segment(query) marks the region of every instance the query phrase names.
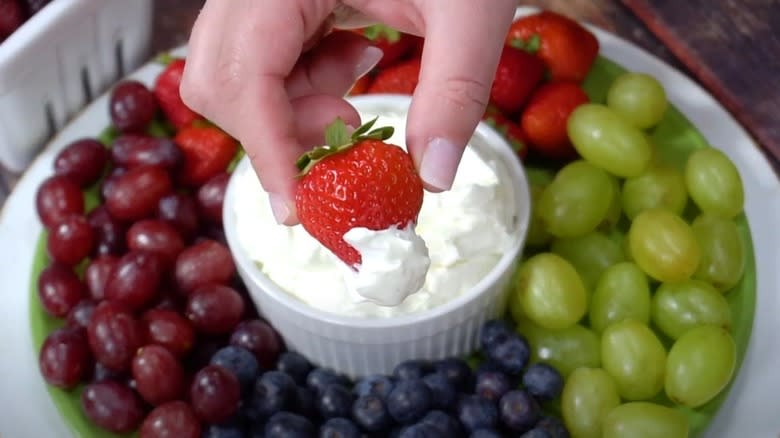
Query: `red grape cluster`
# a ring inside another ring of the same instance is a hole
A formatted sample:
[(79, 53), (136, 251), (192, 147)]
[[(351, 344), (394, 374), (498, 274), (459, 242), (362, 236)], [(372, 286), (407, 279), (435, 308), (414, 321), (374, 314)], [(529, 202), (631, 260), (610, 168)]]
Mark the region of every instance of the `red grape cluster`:
[[(258, 318), (240, 280), (222, 232), (221, 211), (228, 178), (227, 168), (214, 173), (200, 186), (179, 183), (184, 156), (171, 137), (149, 134), (151, 125), (164, 126), (154, 95), (144, 84), (126, 80), (114, 87), (109, 109), (115, 133), (108, 147), (96, 139), (86, 138), (72, 142), (55, 157), (54, 174), (41, 184), (36, 195), (36, 211), (46, 230), (46, 249), (50, 262), (38, 278), (38, 295), (44, 311), (65, 323), (47, 336), (40, 350), (39, 369), (48, 384), (67, 390), (81, 389), (81, 405), (86, 416), (99, 427), (118, 434), (139, 429), (141, 438), (164, 437), (197, 438), (205, 424), (222, 421), (235, 413), (241, 396), (236, 376), (208, 363), (215, 351), (227, 345), (239, 346), (253, 353), (259, 363), (271, 368), (280, 352), (280, 339), (270, 326)], [(98, 205), (89, 209), (89, 197), (100, 199)]]

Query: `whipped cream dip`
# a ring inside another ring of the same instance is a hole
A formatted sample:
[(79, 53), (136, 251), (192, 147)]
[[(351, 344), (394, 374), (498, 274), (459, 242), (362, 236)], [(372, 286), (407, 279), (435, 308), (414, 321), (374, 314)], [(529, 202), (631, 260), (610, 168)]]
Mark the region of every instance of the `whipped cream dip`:
[[(425, 193), (421, 211), (416, 225), (377, 231), (356, 227), (345, 234), (344, 239), (361, 253), (362, 263), (357, 272), (346, 265), (305, 231), (301, 225), (290, 227), (276, 224), (266, 194), (253, 171), (249, 170), (234, 176), (236, 199), (233, 208), (238, 243), (257, 267), (283, 290), (305, 303), (320, 310), (344, 316), (385, 318), (416, 313), (439, 306), (463, 294), (480, 281), (513, 245), (511, 222), (518, 208), (507, 194), (505, 183), (496, 171), (496, 163), (485, 159), (471, 147), (466, 147), (452, 189), (441, 193)], [(396, 132), (387, 142), (405, 147), (405, 119), (400, 116), (380, 116), (375, 126), (393, 126)]]

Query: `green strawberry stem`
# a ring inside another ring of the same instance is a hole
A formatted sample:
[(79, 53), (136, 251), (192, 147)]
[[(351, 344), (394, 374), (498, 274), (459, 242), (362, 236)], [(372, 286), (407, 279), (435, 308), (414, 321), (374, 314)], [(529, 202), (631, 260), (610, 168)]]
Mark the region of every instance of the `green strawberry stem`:
[(397, 30), (382, 24), (377, 24), (364, 28), (363, 33), (365, 37), (373, 41), (375, 41), (383, 37), (386, 40), (391, 43), (399, 42), (401, 35), (401, 33)]
[(327, 157), (347, 150), (364, 140), (370, 139), (383, 141), (391, 137), (394, 132), (394, 128), (389, 126), (371, 129), (379, 117), (375, 117), (374, 119), (360, 126), (350, 135), (346, 125), (341, 118), (336, 118), (331, 124), (326, 127), (325, 134), (325, 145), (319, 146), (303, 154), (296, 162), (296, 166), (300, 172), (299, 177), (304, 175), (317, 163)]
[(173, 56), (168, 52), (162, 52), (155, 57), (155, 62), (164, 66), (167, 66), (173, 62), (173, 61), (177, 58)]
[(525, 40), (517, 38), (511, 40), (509, 46), (525, 51), (529, 53), (534, 54), (540, 49), (541, 43), (541, 39), (539, 35), (535, 34)]

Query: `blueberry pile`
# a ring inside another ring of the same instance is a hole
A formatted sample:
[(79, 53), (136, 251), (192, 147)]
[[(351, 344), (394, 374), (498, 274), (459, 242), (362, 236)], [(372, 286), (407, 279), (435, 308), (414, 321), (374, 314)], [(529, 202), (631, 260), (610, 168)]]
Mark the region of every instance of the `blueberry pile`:
[(399, 363), (391, 375), (371, 375), (355, 381), (324, 368), (313, 367), (301, 354), (289, 351), (281, 354), (273, 369), (262, 370), (253, 354), (239, 346), (227, 346), (217, 351), (211, 358), (211, 365), (233, 373), (241, 386), (241, 402), (237, 412), (226, 422), (205, 426), (203, 438), (284, 438), (312, 437), (331, 438), (386, 437), (390, 438), (465, 437), (483, 438), (509, 436), (528, 438), (561, 438), (570, 436), (561, 422), (543, 412), (542, 405), (557, 398), (562, 391), (563, 377), (552, 367), (542, 363), (528, 365), (530, 352), (527, 342), (504, 322), (493, 320), (484, 325), (481, 337), (481, 353), (484, 358), (474, 371), (464, 359), (452, 358), (432, 362), (415, 360)]

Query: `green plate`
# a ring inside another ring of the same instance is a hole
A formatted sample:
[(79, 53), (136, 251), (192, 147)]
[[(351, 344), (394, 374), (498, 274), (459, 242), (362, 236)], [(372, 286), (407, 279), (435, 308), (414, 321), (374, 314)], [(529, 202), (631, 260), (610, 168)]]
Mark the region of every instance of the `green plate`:
[[(745, 246), (746, 266), (742, 280), (727, 296), (734, 318), (733, 334), (738, 348), (737, 370), (741, 366), (751, 333), (756, 297), (756, 269), (750, 232), (745, 216), (736, 219)], [(709, 145), (694, 126), (676, 108), (670, 108), (662, 122), (652, 131), (651, 136), (664, 158), (673, 163), (682, 164), (690, 151)], [(122, 436), (103, 431), (91, 423), (83, 414), (80, 407), (81, 387), (70, 391), (49, 387), (49, 392), (55, 405), (76, 436), (87, 438), (106, 438)], [(33, 261), (30, 293), (30, 321), (33, 340), (37, 351), (49, 332), (61, 326), (62, 322), (50, 317), (43, 311), (37, 296), (37, 280), (41, 271), (48, 263), (45, 247), (45, 236), (41, 234)], [(584, 86), (592, 101), (603, 102), (609, 86), (616, 77), (627, 70), (605, 58), (598, 58)], [(683, 409), (689, 417), (692, 437), (701, 435), (727, 395), (728, 387), (716, 399), (696, 410)], [(87, 192), (87, 204), (93, 206), (97, 204), (96, 192)]]

